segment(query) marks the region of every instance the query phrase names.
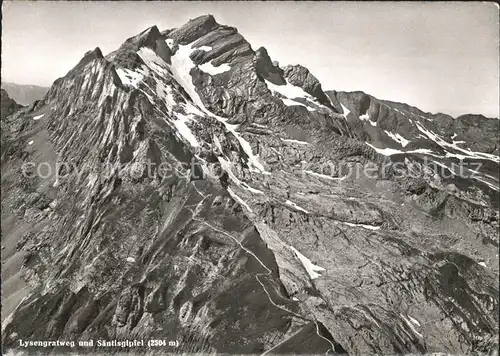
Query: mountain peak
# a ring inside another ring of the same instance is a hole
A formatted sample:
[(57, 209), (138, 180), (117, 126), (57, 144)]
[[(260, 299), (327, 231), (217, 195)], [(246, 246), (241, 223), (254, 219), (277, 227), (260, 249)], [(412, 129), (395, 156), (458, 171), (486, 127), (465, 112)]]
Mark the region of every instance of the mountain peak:
[(257, 72), (260, 75), (265, 79), (277, 85), (282, 85), (287, 84), (283, 77), (283, 70), (278, 66), (274, 64), (270, 57), (266, 48), (265, 47), (261, 47), (256, 50), (255, 55), (255, 64)]
[(289, 83), (303, 88), (305, 92), (317, 98), (322, 104), (327, 106), (332, 107), (330, 101), (326, 95), (323, 91), (320, 81), (309, 71), (309, 69), (299, 64), (297, 65), (288, 65), (283, 69), (284, 75), (287, 79)]
[(124, 42), (124, 45), (133, 45), (138, 48), (142, 46), (147, 46), (145, 47), (153, 46), (157, 40), (165, 38), (160, 32), (157, 26), (153, 25), (142, 32), (135, 36), (131, 37)]
[(98, 47), (97, 47), (92, 50), (87, 51), (84, 55), (83, 60), (89, 59), (88, 60), (100, 59), (104, 58), (104, 57), (100, 48)]
[(191, 20), (179, 28), (174, 30), (169, 33), (169, 37), (176, 41), (178, 43), (184, 45), (192, 42), (197, 39), (214, 30), (220, 26), (215, 19), (213, 15), (203, 15)]

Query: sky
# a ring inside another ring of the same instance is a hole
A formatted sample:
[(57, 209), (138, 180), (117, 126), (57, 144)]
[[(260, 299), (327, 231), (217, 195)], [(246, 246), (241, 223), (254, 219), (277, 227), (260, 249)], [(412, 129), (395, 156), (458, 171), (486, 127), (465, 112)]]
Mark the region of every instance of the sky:
[(99, 46), (105, 55), (117, 48), (128, 38), (153, 25), (157, 25), (160, 30), (178, 27), (191, 19), (210, 12), (219, 23), (236, 27), (252, 46), (254, 50), (262, 46), (266, 47), (271, 57), (283, 66), (289, 64), (303, 64), (321, 81), (324, 90), (350, 91), (361, 90), (381, 99), (404, 102), (429, 112), (443, 112), (456, 116), (466, 113), (482, 114), (491, 117), (499, 117), (499, 39), (498, 6), (491, 2), (233, 2), (147, 2), (143, 1), (115, 2), (80, 2), (4, 1), (2, 8), (2, 81), (49, 86), (54, 80), (66, 74), (81, 58), (86, 51)]

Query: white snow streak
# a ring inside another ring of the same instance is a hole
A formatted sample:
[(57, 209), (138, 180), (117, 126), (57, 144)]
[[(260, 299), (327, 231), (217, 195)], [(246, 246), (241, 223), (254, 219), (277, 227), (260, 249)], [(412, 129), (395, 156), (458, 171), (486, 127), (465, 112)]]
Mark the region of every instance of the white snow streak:
[(35, 142), (32, 140), (28, 142), (28, 145), (31, 145)]
[(36, 121), (42, 118), (45, 114), (41, 114), (41, 115), (34, 116), (33, 119), (34, 120)]
[(239, 203), (245, 207), (249, 212), (253, 212), (249, 205), (233, 191), (232, 190), (232, 189), (228, 187), (227, 190), (230, 195)]
[(421, 326), (422, 325), (418, 322), (419, 321), (415, 319), (409, 315), (408, 316), (409, 320), (417, 326)]
[(232, 171), (232, 165), (230, 161), (225, 159), (225, 158), (218, 156), (220, 157), (217, 157), (220, 163), (222, 168), (227, 172), (232, 181), (233, 181), (239, 186), (255, 194), (260, 194), (264, 195), (265, 194), (261, 191), (257, 189), (251, 187), (247, 184), (238, 179)]
[(401, 313), (400, 315), (407, 324), (415, 334), (416, 334), (420, 337), (423, 338), (423, 335), (417, 331), (415, 327), (411, 321), (403, 315)]
[(385, 130), (383, 131), (392, 139), (397, 142), (403, 147), (405, 147), (410, 141), (407, 140), (398, 133), (393, 133), (389, 131)]
[(252, 123), (252, 125), (260, 128), (264, 128), (267, 129), (268, 127), (268, 126), (255, 123)]
[(308, 145), (309, 143), (305, 141), (296, 140), (292, 139), (285, 139), (281, 138), (282, 141), (284, 142), (300, 144), (304, 145)]
[(480, 179), (476, 177), (474, 177), (474, 179), (487, 185), (492, 189), (498, 191), (499, 191), (499, 187), (487, 181)]
[(342, 222), (346, 225), (353, 227), (360, 227), (371, 230), (379, 230), (380, 228), (380, 226), (369, 225), (365, 224), (358, 224), (346, 222)]
[(367, 145), (371, 147), (376, 151), (386, 156), (394, 155), (395, 154), (403, 153), (405, 152), (400, 150), (389, 148), (385, 148), (381, 149), (374, 146), (369, 143), (366, 142)]
[(301, 262), (309, 275), (311, 279), (315, 279), (321, 276), (322, 275), (316, 272), (326, 271), (325, 270), (325, 269), (312, 263), (308, 258), (303, 255), (297, 250), (292, 246), (290, 246), (290, 248), (295, 254)]
[[(380, 153), (386, 156), (390, 156), (396, 154), (402, 154), (417, 153), (428, 154), (432, 154), (432, 151), (429, 149), (419, 149), (408, 151), (403, 151), (395, 149), (389, 148), (383, 148), (385, 149), (378, 148), (371, 144), (367, 142), (365, 142), (365, 143), (379, 153)], [(432, 155), (437, 157), (441, 157), (442, 156)]]
[(305, 213), (310, 214), (310, 212), (303, 208), (299, 206), (295, 203), (289, 200), (285, 200), (287, 201), (285, 203), (290, 206), (296, 209), (297, 210), (301, 211)]
[(306, 170), (304, 170), (305, 173), (318, 177), (330, 180), (343, 180), (347, 177), (346, 176), (342, 177), (333, 177), (326, 175), (317, 173), (312, 171)]
[(196, 137), (192, 132), (188, 126), (185, 124), (188, 122), (194, 120), (187, 116), (180, 113), (176, 113), (177, 120), (174, 120), (173, 123), (182, 137), (186, 139), (193, 147), (199, 147), (200, 145)]

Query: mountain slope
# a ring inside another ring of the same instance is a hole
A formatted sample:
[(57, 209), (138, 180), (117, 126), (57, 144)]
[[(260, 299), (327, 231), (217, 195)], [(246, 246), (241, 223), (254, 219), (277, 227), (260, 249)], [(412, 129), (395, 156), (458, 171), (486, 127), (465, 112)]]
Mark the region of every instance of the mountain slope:
[[(439, 173), (428, 167), (417, 152), (404, 154), (402, 171), (366, 143), (370, 131), (361, 131), (344, 107), (359, 115), (366, 114), (357, 101), (323, 91), (319, 81), (303, 66), (279, 68), (263, 47), (255, 51), (235, 28), (218, 24), (212, 16), (201, 16), (178, 28), (162, 32), (155, 26), (126, 41), (120, 48), (105, 57), (98, 48), (87, 53), (65, 77), (57, 79), (43, 100), (6, 120), (7, 153), (2, 165), (2, 227), (4, 294), (12, 306), (2, 324), (2, 343), (6, 349), (19, 347), (19, 340), (159, 339), (180, 341), (176, 352), (269, 353), (308, 353), (385, 354), (431, 352), (489, 352), (496, 349), (498, 329), (498, 207), (494, 207), (495, 188), (467, 178), (455, 178), (455, 190)], [(35, 170), (45, 161), (54, 169), (42, 176)], [(150, 352), (161, 354), (174, 350), (167, 344)], [(17, 168), (30, 161), (34, 165), (24, 174)], [(498, 166), (490, 151), (486, 160)], [(371, 174), (355, 174), (370, 166)], [(441, 142), (438, 154), (447, 155)]]

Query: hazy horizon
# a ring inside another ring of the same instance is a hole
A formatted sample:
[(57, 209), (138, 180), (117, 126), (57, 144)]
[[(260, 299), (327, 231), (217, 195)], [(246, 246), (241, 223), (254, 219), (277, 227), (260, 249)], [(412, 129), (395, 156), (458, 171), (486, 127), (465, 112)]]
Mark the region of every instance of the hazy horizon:
[(43, 86), (49, 86), (76, 65), (86, 51), (99, 46), (105, 55), (116, 49), (128, 38), (155, 24), (161, 30), (178, 27), (193, 18), (210, 13), (219, 23), (236, 27), (252, 46), (254, 50), (261, 46), (266, 47), (271, 57), (283, 66), (287, 64), (303, 64), (321, 81), (324, 90), (351, 91), (360, 90), (381, 99), (406, 103), (429, 112), (442, 112), (456, 116), (468, 113), (498, 117), (499, 103), (498, 6), (494, 3), (447, 3), (281, 2), (13, 2), (4, 2), (2, 28), (2, 81)]

